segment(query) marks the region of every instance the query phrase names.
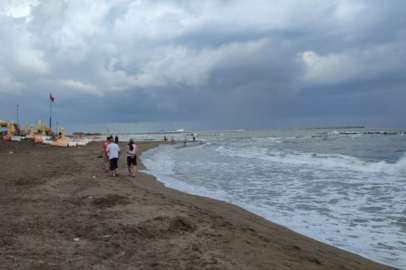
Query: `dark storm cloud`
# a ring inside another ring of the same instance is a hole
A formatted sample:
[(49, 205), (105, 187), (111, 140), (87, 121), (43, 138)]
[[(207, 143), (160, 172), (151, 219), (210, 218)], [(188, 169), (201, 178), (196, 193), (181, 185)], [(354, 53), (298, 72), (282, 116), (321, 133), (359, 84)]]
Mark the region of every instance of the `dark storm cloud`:
[(406, 4), (403, 0), (375, 1), (350, 0), (268, 1), (143, 1), (85, 1), (11, 0), (0, 3), (0, 36), (2, 47), (0, 54), (0, 72), (1, 118), (15, 120), (16, 104), (21, 104), (22, 115), (31, 122), (49, 117), (49, 92), (56, 97), (53, 112), (55, 121), (63, 122), (70, 131), (94, 123), (137, 123), (146, 122), (157, 123), (157, 129), (165, 122), (201, 123), (200, 128), (263, 128), (268, 127), (349, 125), (357, 121), (383, 127), (388, 123), (401, 126), (406, 124), (402, 116), (406, 111), (400, 103), (406, 99), (406, 51), (406, 22), (403, 14)]

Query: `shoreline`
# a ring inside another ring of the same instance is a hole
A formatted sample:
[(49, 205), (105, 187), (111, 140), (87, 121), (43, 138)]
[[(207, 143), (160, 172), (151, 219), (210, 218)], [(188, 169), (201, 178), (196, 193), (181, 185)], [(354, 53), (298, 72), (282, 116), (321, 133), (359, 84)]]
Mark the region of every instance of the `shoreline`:
[[(299, 234), (234, 205), (224, 202), (185, 193), (167, 187), (153, 176), (142, 172), (136, 178), (128, 177), (124, 155), (119, 160), (120, 177), (114, 177), (102, 172), (102, 160), (97, 158), (102, 144), (94, 143), (84, 147), (63, 149), (40, 145), (34, 146), (27, 142), (19, 143), (0, 142), (2, 181), (1, 207), (4, 211), (0, 218), (0, 239), (2, 243), (0, 262), (5, 268), (84, 268), (88, 269), (107, 268), (133, 269), (138, 268), (154, 269), (205, 268), (242, 269), (395, 269), (339, 249)], [(159, 145), (165, 142), (137, 142), (141, 153)], [(138, 158), (139, 170), (147, 170)], [(120, 143), (122, 151), (126, 144)]]
[[(343, 248), (337, 247), (329, 243), (323, 242), (323, 241), (303, 234), (287, 227), (274, 222), (273, 221), (262, 216), (243, 207), (221, 200), (209, 197), (207, 197), (203, 195), (187, 193), (187, 192), (166, 186), (166, 184), (157, 179), (158, 178), (153, 175), (151, 175), (155, 180), (156, 181), (161, 184), (166, 188), (168, 188), (174, 190), (191, 195), (192, 196), (197, 196), (206, 198), (210, 199), (231, 205), (242, 209), (243, 210), (263, 218), (269, 222), (275, 225), (281, 226), (289, 230), (302, 236), (307, 237), (313, 240), (343, 251), (351, 253), (376, 263), (385, 265), (385, 264), (377, 261), (375, 261), (367, 256), (360, 254), (355, 253), (349, 250)], [(162, 142), (162, 143), (157, 145), (156, 147), (152, 147), (150, 148), (145, 150), (144, 152), (160, 146), (168, 143)], [(178, 143), (178, 147), (175, 146), (175, 148), (185, 147), (179, 143)], [(144, 166), (143, 165), (143, 170), (147, 170), (149, 169)], [(386, 265), (386, 266), (391, 267), (395, 267), (393, 268), (398, 269), (394, 266)], [(196, 145), (189, 145), (192, 146), (198, 146)], [(140, 158), (140, 163), (142, 163), (141, 159)]]

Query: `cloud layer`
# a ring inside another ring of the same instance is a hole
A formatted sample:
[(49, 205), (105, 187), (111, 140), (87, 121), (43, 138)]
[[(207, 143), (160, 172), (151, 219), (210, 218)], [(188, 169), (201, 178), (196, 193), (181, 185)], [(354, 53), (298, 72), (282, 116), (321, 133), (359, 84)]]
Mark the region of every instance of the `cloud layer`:
[[(54, 117), (74, 129), (74, 125), (110, 122), (124, 123), (157, 122), (157, 128), (163, 122), (200, 122), (202, 128), (257, 128), (282, 126), (363, 125), (384, 126), (388, 123), (403, 127), (406, 123), (402, 116), (406, 111), (397, 103), (406, 96), (406, 23), (403, 14), (406, 4), (403, 0), (376, 1), (348, 0), (268, 1), (258, 0), (246, 1), (210, 0), (206, 1), (86, 0), (55, 1), (49, 0), (8, 0), (0, 2), (0, 94), (2, 98), (2, 118), (14, 119), (15, 104), (20, 104), (28, 121), (34, 121), (37, 117), (47, 118), (49, 114), (48, 96), (50, 92), (55, 96)], [(379, 101), (384, 101), (395, 106), (379, 106)], [(371, 111), (372, 104), (379, 113)]]

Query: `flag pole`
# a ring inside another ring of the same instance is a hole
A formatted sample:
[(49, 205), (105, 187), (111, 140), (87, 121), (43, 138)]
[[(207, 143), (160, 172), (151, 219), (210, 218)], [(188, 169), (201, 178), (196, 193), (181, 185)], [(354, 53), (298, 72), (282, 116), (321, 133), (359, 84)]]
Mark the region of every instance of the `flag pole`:
[(50, 130), (52, 130), (52, 119), (51, 121), (52, 117), (52, 103), (51, 96), (52, 96), (50, 92)]

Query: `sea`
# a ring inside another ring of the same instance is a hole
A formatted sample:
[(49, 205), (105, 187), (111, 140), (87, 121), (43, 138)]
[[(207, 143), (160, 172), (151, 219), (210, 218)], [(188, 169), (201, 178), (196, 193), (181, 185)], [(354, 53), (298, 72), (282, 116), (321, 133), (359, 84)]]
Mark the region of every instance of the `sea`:
[[(343, 129), (316, 129), (213, 131), (176, 134), (128, 134), (120, 139), (151, 140), (162, 140), (164, 135), (177, 141), (175, 145), (161, 145), (142, 154), (141, 159), (150, 174), (170, 188), (231, 203), (299, 233), (328, 244), (357, 254), (383, 264), (406, 269), (406, 129), (382, 128), (375, 129), (365, 128), (345, 128)], [(189, 143), (194, 134), (198, 143)], [(183, 140), (188, 140), (185, 147)]]

